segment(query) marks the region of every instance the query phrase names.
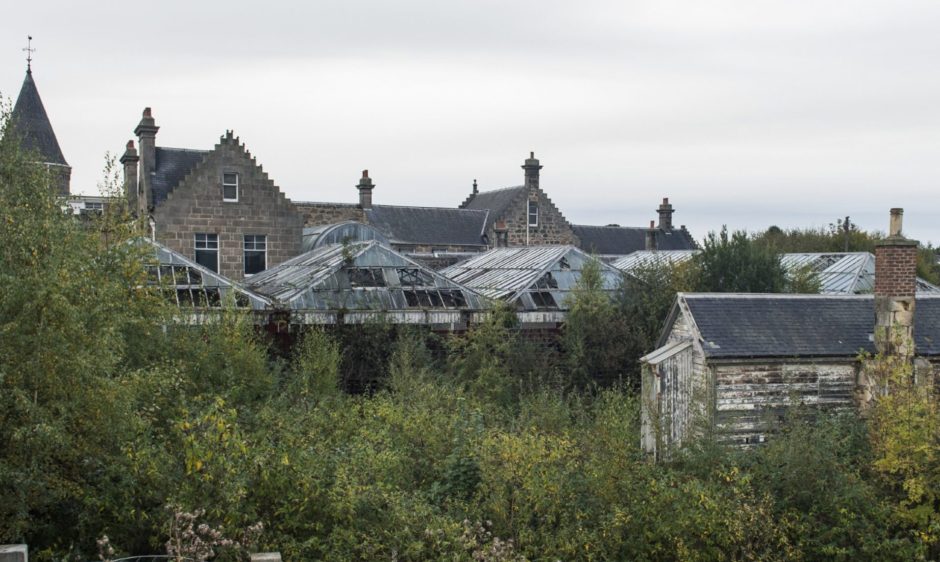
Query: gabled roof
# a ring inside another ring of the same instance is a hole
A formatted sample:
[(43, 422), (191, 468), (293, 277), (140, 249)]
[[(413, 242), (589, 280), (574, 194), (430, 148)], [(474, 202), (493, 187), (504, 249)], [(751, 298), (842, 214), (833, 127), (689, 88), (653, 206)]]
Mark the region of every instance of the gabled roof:
[(429, 309), (455, 309), (472, 310), (484, 308), (487, 304), (480, 296), (463, 286), (375, 241), (321, 246), (249, 278), (245, 284), (252, 289), (294, 310), (371, 310), (375, 311)]
[[(565, 308), (564, 302), (579, 280), (584, 263), (595, 259), (573, 246), (532, 246), (526, 247), (497, 248), (444, 269), (442, 274), (491, 298), (514, 302), (519, 301), (523, 309), (555, 308)], [(611, 291), (617, 288), (620, 280), (620, 273), (603, 262), (597, 262), (600, 266), (606, 289)], [(552, 300), (542, 299), (541, 295), (531, 296), (532, 292), (541, 294), (550, 293)]]
[[(646, 249), (646, 234), (649, 228), (640, 227), (600, 226), (584, 225), (572, 225), (572, 229), (580, 241), (580, 248), (590, 253), (605, 255), (626, 255)], [(667, 230), (659, 229), (655, 230), (657, 250), (692, 250), (697, 248), (697, 244), (687, 230), (679, 228)]]
[[(671, 314), (667, 332), (675, 320), (677, 310), (688, 309), (700, 337), (705, 355), (712, 358), (784, 357), (855, 357), (860, 351), (875, 352), (873, 334), (875, 323), (874, 298), (870, 295), (820, 295), (680, 293), (677, 298), (677, 306)], [(940, 355), (940, 297), (925, 297), (916, 299), (914, 337), (917, 354), (931, 356)]]
[(240, 308), (263, 309), (267, 308), (273, 303), (270, 299), (248, 290), (234, 282), (190, 260), (182, 255), (151, 239), (141, 238), (138, 243), (153, 247), (155, 262), (147, 264), (151, 283), (158, 284), (170, 290), (166, 297), (182, 308), (221, 308), (227, 299), (232, 294), (235, 306)]
[(431, 207), (376, 205), (364, 211), (369, 224), (385, 234), (393, 243), (404, 244), (456, 245), (463, 246), (487, 246), (482, 239), (487, 222), (488, 212), (484, 210), (477, 210)]
[(39, 154), (43, 163), (68, 166), (60, 147), (30, 71), (28, 70), (11, 115), (11, 120), (15, 133), (21, 137), (21, 147), (25, 150), (34, 151)]
[(459, 207), (463, 209), (488, 210), (489, 214), (485, 226), (487, 231), (499, 217), (503, 215), (517, 197), (525, 196), (526, 190), (526, 186), (514, 186), (504, 188), (476, 193), (472, 195)]
[(180, 149), (176, 148), (156, 147), (154, 168), (151, 185), (153, 201), (154, 206), (160, 205), (179, 184), (187, 174), (197, 166), (210, 151), (204, 150)]

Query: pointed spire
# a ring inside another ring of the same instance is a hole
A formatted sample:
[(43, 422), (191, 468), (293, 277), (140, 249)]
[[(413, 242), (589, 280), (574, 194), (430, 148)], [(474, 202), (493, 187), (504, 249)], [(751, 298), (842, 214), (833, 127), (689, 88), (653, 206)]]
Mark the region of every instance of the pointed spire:
[(37, 152), (43, 163), (68, 166), (60, 147), (30, 71), (28, 68), (26, 75), (11, 116), (11, 123), (21, 139), (21, 145), (24, 150), (31, 150)]

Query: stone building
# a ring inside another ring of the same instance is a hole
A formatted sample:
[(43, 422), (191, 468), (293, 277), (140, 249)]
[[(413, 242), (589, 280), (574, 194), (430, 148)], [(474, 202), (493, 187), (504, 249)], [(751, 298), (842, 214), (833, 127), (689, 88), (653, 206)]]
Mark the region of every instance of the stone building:
[(139, 154), (132, 140), (120, 160), (124, 167), (125, 187), (130, 207), (149, 219), (152, 238), (188, 258), (213, 271), (235, 279), (255, 274), (301, 253), (303, 218), (295, 205), (289, 201), (230, 130), (210, 151), (161, 147), (156, 145), (157, 126), (150, 109), (146, 108), (135, 131), (140, 147)]
[[(916, 295), (916, 243), (901, 236), (900, 209), (893, 209), (890, 236), (877, 247), (874, 295), (712, 294), (678, 294), (656, 350), (642, 358), (642, 445), (646, 451), (660, 457), (707, 431), (727, 442), (747, 446), (764, 442), (795, 403), (821, 408), (850, 408), (864, 406), (873, 391), (858, 359), (860, 353), (897, 352), (916, 357), (917, 372), (924, 385), (940, 382), (940, 297)], [(896, 349), (894, 341), (912, 341), (915, 349)]]
[(149, 107), (135, 129), (138, 145), (130, 141), (121, 160), (125, 173), (125, 185), (130, 206), (141, 216), (149, 217), (154, 239), (214, 270), (236, 279), (259, 271), (299, 254), (304, 229), (319, 231), (336, 224), (356, 222), (378, 231), (390, 247), (437, 269), (495, 247), (574, 245), (594, 254), (623, 255), (658, 245), (665, 249), (688, 249), (697, 247), (685, 228), (672, 228), (672, 207), (665, 198), (659, 210), (660, 224), (653, 228), (597, 227), (571, 224), (539, 185), (542, 166), (533, 153), (523, 162), (524, 185), (482, 192), (475, 185), (469, 197), (458, 208), (375, 204), (373, 195), (376, 185), (366, 169), (355, 186), (359, 202), (290, 202), (231, 133), (227, 133), (211, 151), (160, 147), (156, 145), (157, 126)]
[(71, 168), (65, 159), (41, 99), (33, 77), (30, 64), (27, 69), (26, 75), (12, 112), (8, 130), (4, 132), (4, 138), (11, 135), (19, 140), (22, 149), (30, 152), (50, 171), (51, 181), (50, 188), (59, 196), (68, 197), (70, 193)]

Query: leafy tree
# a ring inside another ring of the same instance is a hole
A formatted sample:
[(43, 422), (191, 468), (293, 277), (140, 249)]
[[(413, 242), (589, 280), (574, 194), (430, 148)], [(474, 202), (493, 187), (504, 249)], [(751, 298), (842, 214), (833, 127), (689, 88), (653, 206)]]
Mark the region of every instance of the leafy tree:
[[(128, 350), (159, 334), (160, 303), (146, 287), (140, 249), (129, 242), (135, 233), (132, 225), (110, 217), (99, 222), (81, 223), (63, 211), (62, 205), (49, 188), (52, 177), (33, 155), (20, 151), (15, 132), (5, 126), (10, 114), (4, 112), (0, 119), (0, 210), (0, 329), (0, 542), (23, 541), (35, 546), (40, 560), (46, 552), (67, 552), (83, 543), (92, 544), (101, 527), (120, 520), (121, 508), (114, 502), (131, 488), (121, 447), (133, 427), (128, 392), (122, 380)], [(110, 211), (116, 214), (122, 208), (118, 204)]]
[(873, 452), (873, 467), (879, 482), (888, 492), (897, 524), (910, 533), (915, 542), (923, 547), (923, 556), (927, 559), (937, 559), (940, 555), (940, 411), (929, 365), (925, 365), (916, 372), (911, 361), (904, 357), (891, 354), (881, 354), (863, 358), (863, 368), (873, 384), (873, 388), (882, 390), (875, 393), (870, 410), (869, 435)]
[(627, 319), (620, 315), (605, 288), (600, 264), (593, 259), (585, 263), (578, 281), (567, 301), (568, 312), (562, 337), (562, 345), (565, 351), (567, 386), (575, 388), (588, 388), (598, 384), (608, 385), (622, 381), (629, 366), (625, 363), (628, 359), (620, 345), (627, 326)]
[(623, 276), (617, 292), (615, 303), (617, 316), (623, 320), (623, 332), (609, 344), (618, 347), (623, 357), (628, 387), (638, 389), (640, 381), (640, 357), (654, 349), (678, 292), (693, 290), (697, 275), (697, 269), (694, 263), (687, 262), (676, 264), (665, 263), (650, 265), (638, 268)]
[(704, 241), (703, 250), (692, 259), (699, 269), (696, 290), (704, 292), (732, 292), (771, 293), (784, 292), (787, 287), (787, 278), (785, 269), (781, 266), (779, 254), (775, 248), (755, 243), (744, 231), (737, 231), (729, 235), (727, 228), (723, 228), (719, 233), (710, 232)]

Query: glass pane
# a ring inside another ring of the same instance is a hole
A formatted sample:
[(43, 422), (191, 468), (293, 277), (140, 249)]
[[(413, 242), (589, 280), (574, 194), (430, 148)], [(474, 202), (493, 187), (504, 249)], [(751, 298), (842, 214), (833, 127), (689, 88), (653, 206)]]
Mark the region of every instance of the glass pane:
[(195, 253), (196, 263), (214, 272), (218, 273), (218, 250), (203, 250), (197, 249)]
[(266, 268), (265, 259), (265, 251), (246, 250), (244, 253), (244, 271), (246, 275), (249, 275), (261, 272)]

